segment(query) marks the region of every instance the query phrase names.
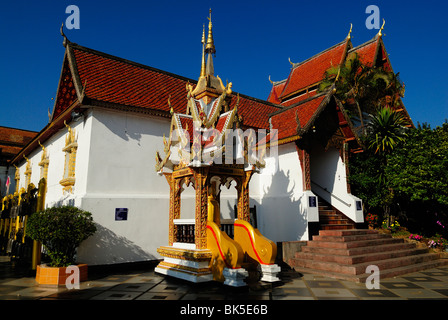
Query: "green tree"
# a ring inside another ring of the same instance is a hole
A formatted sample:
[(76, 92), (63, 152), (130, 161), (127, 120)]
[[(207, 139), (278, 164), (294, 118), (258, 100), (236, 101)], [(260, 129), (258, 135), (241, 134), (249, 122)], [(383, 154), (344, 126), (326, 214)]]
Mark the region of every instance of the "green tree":
[(402, 114), (388, 107), (380, 108), (375, 115), (371, 117), (367, 134), (368, 148), (374, 150), (374, 153), (383, 156), (391, 153), (397, 144), (405, 140), (406, 132), (406, 126), (407, 122)]
[(75, 263), (76, 250), (79, 245), (96, 231), (96, 227), (94, 223), (90, 212), (84, 211), (75, 207), (67, 206), (62, 207), (57, 207), (49, 208), (43, 211), (32, 214), (28, 219), (27, 224), (27, 233), (33, 240), (40, 241), (45, 247), (51, 260), (51, 267), (61, 267), (70, 265)]
[(387, 224), (390, 225), (390, 212), (394, 199), (394, 191), (389, 182), (389, 177), (385, 172), (388, 165), (388, 157), (394, 150), (397, 145), (405, 141), (406, 129), (404, 126), (407, 123), (401, 113), (393, 110), (388, 107), (385, 107), (378, 110), (371, 118), (367, 127), (366, 133), (363, 137), (364, 145), (367, 145), (365, 152), (355, 158), (351, 163), (351, 182), (358, 195), (368, 204), (368, 209), (381, 209), (381, 212), (375, 212), (387, 219)]
[(384, 172), (388, 177), (390, 187), (394, 190), (396, 199), (405, 215), (411, 227), (427, 233), (428, 237), (438, 232), (443, 233), (448, 237), (448, 121), (432, 130), (428, 124), (409, 131), (407, 138), (399, 144), (395, 150), (387, 156), (387, 165)]

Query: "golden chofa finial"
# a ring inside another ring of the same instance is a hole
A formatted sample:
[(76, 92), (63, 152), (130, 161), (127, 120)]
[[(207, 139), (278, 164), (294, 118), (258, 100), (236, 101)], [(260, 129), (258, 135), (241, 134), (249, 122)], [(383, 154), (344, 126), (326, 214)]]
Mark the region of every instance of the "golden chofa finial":
[(216, 51), (214, 44), (212, 31), (212, 27), (211, 14), (212, 10), (210, 8), (209, 12), (210, 16), (208, 18), (209, 22), (208, 31), (208, 36), (206, 45), (205, 52), (214, 54)]
[(383, 17), (383, 23), (378, 33), (378, 36), (381, 37), (382, 35), (382, 31), (384, 28), (385, 23), (385, 19)]
[(351, 39), (352, 25), (353, 27), (352, 22), (350, 28), (348, 35), (347, 36), (347, 40)]

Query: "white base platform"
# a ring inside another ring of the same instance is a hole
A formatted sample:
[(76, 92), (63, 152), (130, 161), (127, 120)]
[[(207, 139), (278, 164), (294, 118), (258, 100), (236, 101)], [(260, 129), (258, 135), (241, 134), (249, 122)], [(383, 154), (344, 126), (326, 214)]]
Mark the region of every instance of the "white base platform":
[(274, 265), (261, 265), (261, 270), (262, 276), (261, 281), (270, 282), (276, 282), (281, 280), (277, 277), (277, 276), (281, 269), (277, 264), (272, 264)]

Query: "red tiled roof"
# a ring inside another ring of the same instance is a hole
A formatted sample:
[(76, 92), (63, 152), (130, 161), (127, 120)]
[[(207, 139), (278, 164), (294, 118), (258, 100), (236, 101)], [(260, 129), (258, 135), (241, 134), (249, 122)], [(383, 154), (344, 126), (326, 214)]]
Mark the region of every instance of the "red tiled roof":
[(186, 109), (185, 95), (186, 97), (186, 91), (185, 87), (187, 80), (179, 77), (170, 76), (158, 70), (132, 63), (110, 56), (89, 50), (82, 49), (74, 46), (73, 50), (81, 83), (86, 85), (85, 95), (91, 99), (128, 106), (132, 106), (169, 112), (168, 98), (171, 94), (170, 100), (175, 112), (180, 112), (179, 108)]
[(281, 94), (286, 84), (286, 78), (285, 80), (280, 82), (274, 83), (270, 93), (268, 97), (267, 101), (278, 104), (281, 102), (280, 97)]
[(271, 121), (273, 129), (278, 129), (278, 140), (280, 140), (294, 136), (298, 134), (297, 129), (296, 114), (299, 119), (302, 128), (306, 127), (313, 116), (316, 112), (323, 101), (326, 97), (326, 95), (320, 95), (309, 100), (299, 104), (283, 110), (271, 116)]
[(295, 92), (322, 81), (326, 70), (333, 66), (339, 65), (344, 59), (347, 46), (349, 42), (344, 40), (344, 41), (326, 50), (303, 62), (294, 66), (289, 76), (283, 91), (280, 97), (285, 97)]
[(378, 39), (372, 39), (374, 40), (365, 43), (357, 47), (350, 50), (349, 54), (356, 52), (358, 55), (361, 62), (365, 65), (370, 67), (373, 66), (375, 57), (377, 51), (378, 43), (379, 43)]
[[(120, 105), (129, 106), (164, 112), (168, 115), (169, 110), (168, 99), (171, 95), (170, 101), (175, 113), (185, 113), (187, 104), (186, 97), (186, 85), (189, 81), (194, 86), (196, 81), (163, 71), (119, 58), (73, 44), (69, 44), (73, 51), (80, 82), (82, 85), (86, 84), (85, 95), (90, 99)], [(237, 113), (242, 116), (244, 126), (269, 129), (269, 114), (281, 108), (268, 102), (249, 97), (241, 94)], [(237, 101), (236, 93), (232, 93), (232, 107)]]
[(20, 150), (36, 136), (37, 132), (6, 127), (0, 126), (0, 162), (5, 159), (8, 160), (12, 159), (13, 156), (20, 152)]
[[(242, 122), (244, 126), (248, 127), (265, 129), (269, 129), (269, 115), (281, 109), (281, 107), (273, 105), (264, 101), (252, 98), (242, 95), (240, 95), (240, 99), (238, 109), (238, 115), (242, 118)], [(233, 93), (230, 105), (235, 105), (237, 100), (237, 96)]]
[(314, 90), (292, 98), (282, 103), (281, 105), (287, 107), (305, 100), (314, 96), (317, 94), (317, 90)]

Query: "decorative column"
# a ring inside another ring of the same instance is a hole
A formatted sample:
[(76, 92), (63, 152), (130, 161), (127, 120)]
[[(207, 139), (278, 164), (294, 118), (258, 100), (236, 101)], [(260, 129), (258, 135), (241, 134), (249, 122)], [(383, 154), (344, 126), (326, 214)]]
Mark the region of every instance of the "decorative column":
[(238, 219), (243, 221), (250, 222), (250, 208), (249, 187), (249, 183), (253, 173), (253, 169), (249, 171), (245, 171), (243, 177), (239, 180), (237, 185), (238, 189)]
[(176, 232), (174, 223), (174, 219), (180, 219), (180, 183), (174, 178), (172, 173), (164, 173), (166, 179), (170, 187), (170, 194), (169, 217), (169, 245), (172, 246), (175, 241), (176, 237)]
[(303, 184), (303, 189), (304, 191), (311, 190), (311, 182), (310, 161), (310, 156), (308, 152), (307, 151), (296, 146), (302, 170)]
[(195, 193), (196, 191), (195, 200), (195, 241), (196, 249), (207, 249), (207, 228), (208, 206), (208, 190), (207, 181), (209, 169), (208, 167), (201, 167), (194, 170), (195, 186)]

